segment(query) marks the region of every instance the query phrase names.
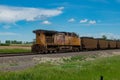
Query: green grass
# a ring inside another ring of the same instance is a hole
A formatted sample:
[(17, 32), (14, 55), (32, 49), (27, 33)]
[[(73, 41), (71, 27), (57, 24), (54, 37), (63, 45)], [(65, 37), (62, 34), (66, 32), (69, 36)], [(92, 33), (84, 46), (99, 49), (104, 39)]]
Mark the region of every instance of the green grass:
[(27, 49), (0, 49), (0, 53), (14, 53), (27, 52), (31, 52), (31, 50)]
[(10, 46), (10, 44), (2, 43), (0, 43), (0, 46)]
[(47, 63), (43, 63), (38, 65), (34, 67), (23, 71), (9, 72), (0, 72), (0, 80), (100, 80), (100, 78), (101, 74), (104, 78), (104, 80), (120, 80), (120, 56), (116, 56), (103, 58), (96, 58), (96, 60), (94, 60), (86, 61), (85, 58), (86, 56), (79, 56), (75, 57), (70, 58), (72, 59), (66, 60), (64, 61), (66, 62), (60, 65), (58, 65)]
[(18, 46), (27, 47), (31, 47), (33, 45), (31, 44), (10, 44), (10, 46)]

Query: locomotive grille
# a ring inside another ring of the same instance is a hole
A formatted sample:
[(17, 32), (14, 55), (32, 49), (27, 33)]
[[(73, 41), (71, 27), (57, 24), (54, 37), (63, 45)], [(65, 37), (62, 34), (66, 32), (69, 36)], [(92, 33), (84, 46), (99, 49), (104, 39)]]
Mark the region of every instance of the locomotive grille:
[(54, 38), (51, 36), (46, 36), (46, 41), (49, 45), (49, 43), (54, 43)]

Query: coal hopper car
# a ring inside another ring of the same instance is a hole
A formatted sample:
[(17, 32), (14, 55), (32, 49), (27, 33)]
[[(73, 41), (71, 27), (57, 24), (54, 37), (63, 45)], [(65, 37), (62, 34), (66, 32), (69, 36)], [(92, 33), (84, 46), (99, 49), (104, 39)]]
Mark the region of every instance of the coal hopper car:
[(113, 49), (117, 48), (117, 44), (115, 43), (118, 43), (114, 40), (108, 40), (109, 45), (108, 46), (109, 49)]
[(115, 42), (117, 43), (117, 48), (120, 49), (120, 41)]
[(82, 37), (80, 38), (81, 40), (82, 50), (96, 50), (97, 48), (97, 40), (91, 37)]
[(109, 42), (107, 40), (99, 38), (97, 38), (98, 42), (98, 46), (97, 44), (98, 49), (108, 49)]

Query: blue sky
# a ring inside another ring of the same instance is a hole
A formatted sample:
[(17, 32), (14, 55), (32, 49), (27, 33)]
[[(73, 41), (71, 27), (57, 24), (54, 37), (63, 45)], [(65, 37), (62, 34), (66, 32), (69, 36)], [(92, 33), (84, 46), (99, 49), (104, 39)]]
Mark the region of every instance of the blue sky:
[(13, 40), (32, 41), (35, 37), (35, 36), (32, 32), (33, 30), (40, 29), (55, 30), (60, 31), (75, 32), (81, 36), (100, 37), (103, 35), (107, 35), (109, 37), (107, 38), (114, 39), (112, 38), (120, 39), (120, 31), (119, 33), (120, 27), (120, 0), (43, 0), (0, 0), (0, 39), (3, 43), (6, 40)]

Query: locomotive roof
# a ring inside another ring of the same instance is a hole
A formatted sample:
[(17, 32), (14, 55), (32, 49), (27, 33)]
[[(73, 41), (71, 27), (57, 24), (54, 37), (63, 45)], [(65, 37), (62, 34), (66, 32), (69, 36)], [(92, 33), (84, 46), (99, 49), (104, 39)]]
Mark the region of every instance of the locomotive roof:
[(58, 33), (64, 33), (66, 36), (66, 34), (71, 35), (71, 34), (77, 36), (78, 36), (76, 33), (72, 32), (62, 32), (51, 30), (45, 30), (39, 29), (41, 30), (34, 30), (33, 33), (38, 33), (43, 32), (47, 34), (48, 33), (52, 34), (53, 32), (53, 34)]
[(71, 35), (78, 36), (76, 33), (72, 32), (61, 32), (59, 33), (64, 33), (66, 35)]
[(82, 38), (93, 39), (95, 38), (92, 37), (79, 37)]
[(59, 33), (57, 31), (51, 30), (43, 30), (39, 29), (41, 30), (35, 30), (32, 32), (37, 33), (43, 32), (46, 33)]

